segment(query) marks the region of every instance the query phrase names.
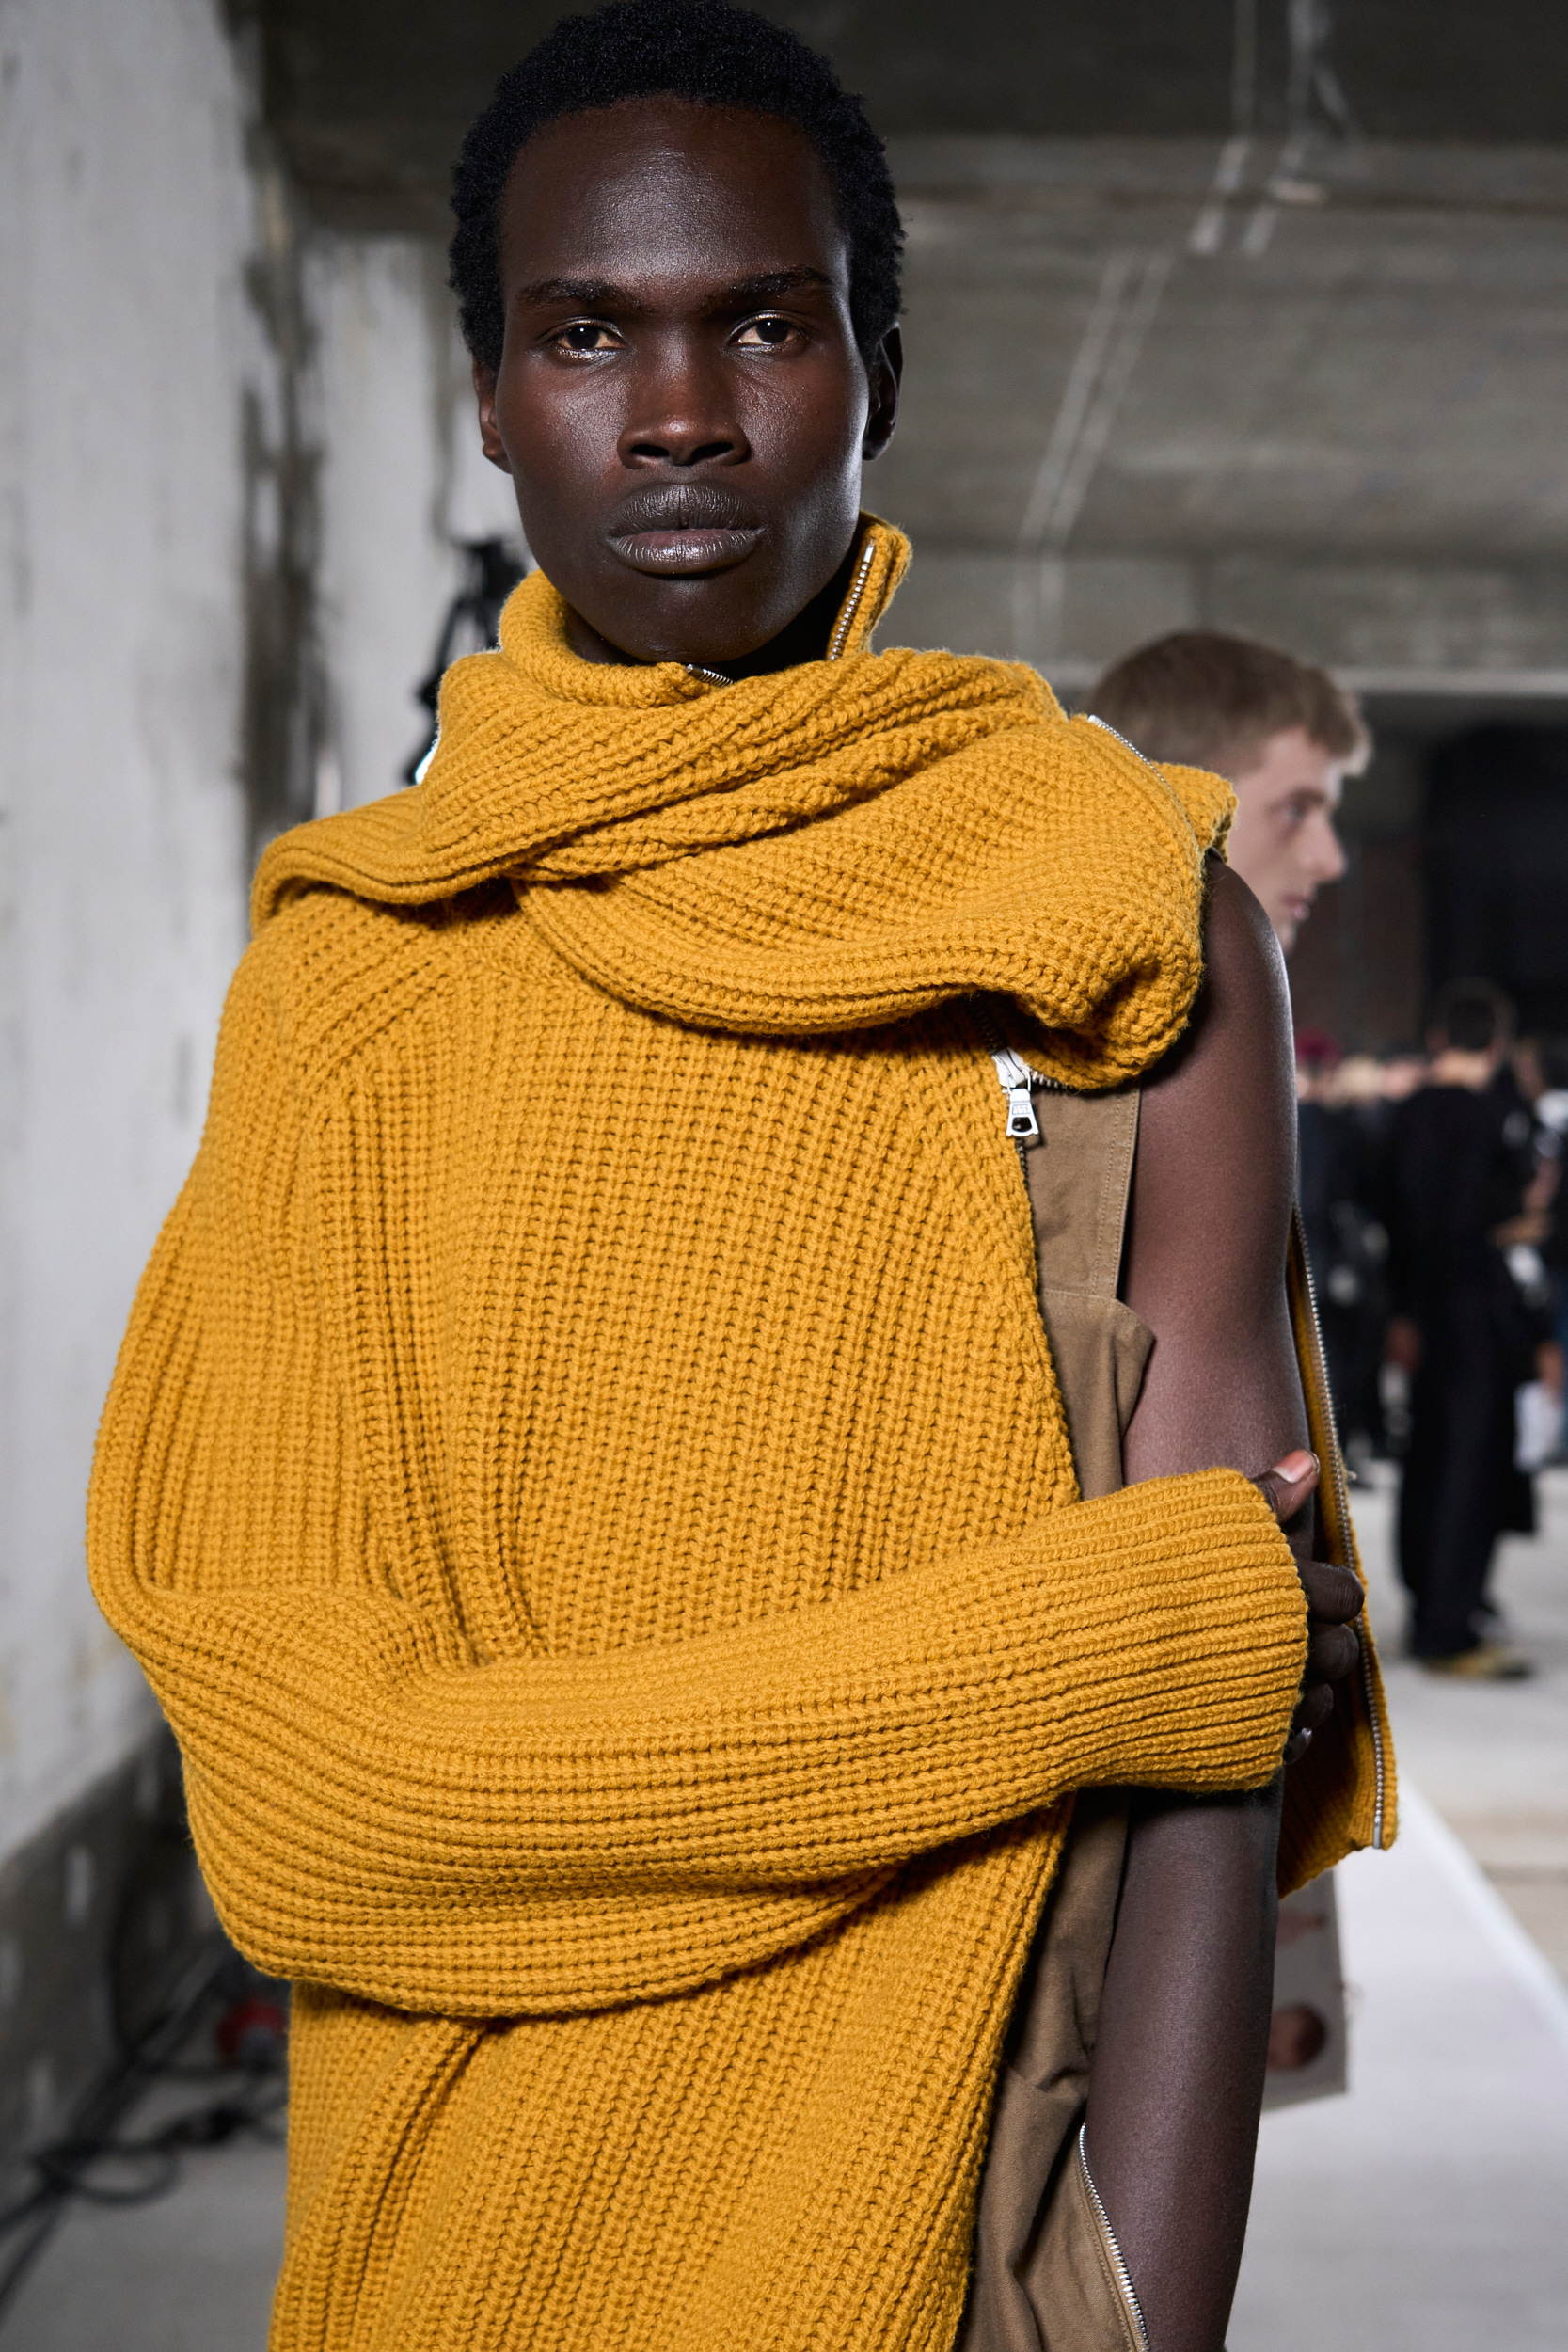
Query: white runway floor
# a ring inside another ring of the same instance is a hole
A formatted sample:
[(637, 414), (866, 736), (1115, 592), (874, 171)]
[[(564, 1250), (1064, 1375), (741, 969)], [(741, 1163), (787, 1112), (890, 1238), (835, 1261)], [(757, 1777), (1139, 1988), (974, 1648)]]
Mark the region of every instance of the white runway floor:
[[(1507, 1547), (1500, 1591), (1515, 1629), (1545, 1670), (1522, 1689), (1484, 1691), (1438, 1686), (1394, 1661), (1398, 1616), (1387, 1572), (1388, 1493), (1364, 1488), (1357, 1505), (1390, 1671), (1396, 1737), (1407, 1772), (1433, 1801), (1406, 1790), (1402, 1838), (1390, 1855), (1356, 1857), (1338, 1873), (1341, 1930), (1353, 2003), (1350, 2093), (1265, 2118), (1248, 2254), (1229, 2339), (1230, 2352), (1561, 2352), (1568, 2344), (1568, 1991), (1514, 1915), (1525, 1916), (1559, 1955), (1568, 1843), (1568, 1472), (1548, 1479), (1544, 1539)], [(157, 2204), (123, 2212), (75, 2211), (59, 2229), (0, 2330), (0, 2352), (262, 2352), (280, 2220), (282, 2157), (274, 2150), (235, 2145), (193, 2155), (179, 2191)], [(1477, 1851), (1515, 1908), (1510, 1909), (1466, 1849)]]
[(1387, 1856), (1357, 1856), (1337, 1874), (1344, 1964), (1353, 2002), (1351, 2092), (1264, 2118), (1248, 2249), (1228, 2341), (1231, 2352), (1561, 2352), (1568, 2340), (1568, 1993), (1440, 1816), (1407, 1788), (1401, 1840)]

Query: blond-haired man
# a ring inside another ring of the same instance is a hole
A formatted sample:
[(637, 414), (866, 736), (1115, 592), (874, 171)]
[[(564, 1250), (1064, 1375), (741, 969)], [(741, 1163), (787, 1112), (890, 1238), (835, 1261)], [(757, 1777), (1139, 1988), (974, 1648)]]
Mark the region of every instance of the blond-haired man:
[(1228, 778), (1239, 801), (1229, 840), (1229, 863), (1255, 893), (1288, 952), (1319, 888), (1343, 873), (1346, 860), (1333, 823), (1346, 774), (1357, 772), (1370, 755), (1370, 739), (1355, 703), (1323, 670), (1267, 644), (1212, 630), (1184, 630), (1162, 638), (1126, 656), (1101, 675), (1087, 707), (1152, 760), (1206, 768)]

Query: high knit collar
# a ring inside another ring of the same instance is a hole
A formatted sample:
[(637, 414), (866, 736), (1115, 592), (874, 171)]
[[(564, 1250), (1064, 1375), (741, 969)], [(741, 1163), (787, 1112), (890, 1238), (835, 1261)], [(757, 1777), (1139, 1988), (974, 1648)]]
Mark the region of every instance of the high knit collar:
[(310, 877), (405, 903), (432, 899), (507, 872), (553, 879), (622, 872), (791, 824), (881, 788), (925, 760), (1000, 726), (1055, 709), (1042, 682), (1026, 667), (907, 652), (872, 658), (869, 638), (909, 564), (909, 542), (893, 527), (865, 515), (857, 536), (849, 588), (823, 659), (736, 682), (676, 661), (641, 665), (588, 662), (568, 645), (565, 601), (539, 571), (515, 590), (502, 613), (499, 649), (455, 661), (441, 684), (439, 741), (420, 787), (285, 836), (266, 852), (257, 877), (254, 913), (262, 920), (289, 882)]
[(703, 1025), (799, 1035), (872, 1026), (974, 989), (1014, 994), (1038, 1024), (1044, 1066), (1074, 1085), (1113, 1083), (1146, 1066), (1179, 1032), (1200, 972), (1201, 859), (1228, 821), (1229, 787), (1196, 771), (1156, 770), (1089, 721), (1067, 722), (1040, 677), (1025, 665), (934, 652), (870, 650), (870, 638), (910, 559), (902, 533), (864, 516), (827, 658), (732, 683), (675, 662), (641, 666), (587, 663), (566, 644), (564, 600), (537, 572), (508, 599), (498, 650), (455, 662), (442, 684), (439, 743), (421, 787), (285, 834), (262, 858), (253, 899), (258, 924), (298, 890), (327, 885), (388, 905), (431, 902), (506, 876), (530, 926), (594, 984), (652, 1011)]

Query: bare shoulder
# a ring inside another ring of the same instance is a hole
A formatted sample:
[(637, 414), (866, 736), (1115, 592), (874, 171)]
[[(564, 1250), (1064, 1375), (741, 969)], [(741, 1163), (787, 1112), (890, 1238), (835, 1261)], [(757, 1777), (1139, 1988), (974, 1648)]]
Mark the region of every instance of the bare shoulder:
[(1280, 947), (1261, 905), (1240, 877), (1216, 858), (1210, 857), (1204, 919), (1205, 986), (1197, 1009), (1194, 1045), (1198, 1052), (1225, 1057), (1258, 1050), (1282, 1056), (1292, 1064), (1289, 989)]
[(1216, 859), (1210, 859), (1204, 919), (1204, 977), (1188, 1031), (1173, 1053), (1145, 1079), (1140, 1158), (1197, 1147), (1212, 1170), (1237, 1154), (1248, 1161), (1273, 1133), (1294, 1136), (1294, 1084), (1289, 992), (1280, 950), (1263, 910), (1243, 881)]
[(1289, 995), (1280, 951), (1266, 918), (1245, 883), (1216, 861), (1211, 861), (1206, 906), (1204, 980), (1188, 1034), (1145, 1083), (1122, 1294), (1167, 1345), (1182, 1331), (1209, 1356), (1234, 1358), (1282, 1308), (1284, 1262), (1295, 1180), (1295, 1100)]

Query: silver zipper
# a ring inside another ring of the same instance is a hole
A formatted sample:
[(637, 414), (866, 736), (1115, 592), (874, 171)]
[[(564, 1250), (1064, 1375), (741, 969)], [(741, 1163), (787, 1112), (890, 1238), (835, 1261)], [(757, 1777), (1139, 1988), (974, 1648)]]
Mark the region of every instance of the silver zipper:
[[(1317, 1397), (1338, 1527), (1344, 1533), (1352, 1528), (1347, 1481), (1334, 1421), (1312, 1273), (1304, 1237), (1297, 1233), (1311, 1338), (1308, 1368)], [(1359, 1677), (1373, 1750), (1374, 1769), (1374, 1807), (1371, 1840), (1373, 1850), (1383, 1850), (1386, 1810), (1386, 1762), (1383, 1738), (1375, 1706), (1371, 1677), (1370, 1630), (1365, 1607), (1356, 1621), (1360, 1635)], [(1352, 1566), (1349, 1546), (1342, 1538), (1338, 1547), (1347, 1556), (1334, 1565)]]
[(1086, 723), (1094, 725), (1109, 735), (1153, 772), (1162, 775), (1162, 771), (1128, 739), (1107, 722), (1096, 714), (1083, 713)]
[(1040, 1131), (1030, 1097), (1033, 1086), (1053, 1089), (1058, 1084), (1044, 1073), (1035, 1071), (1024, 1059), (1007, 1047), (986, 1005), (975, 999), (973, 1009), (975, 1025), (993, 1065), (1006, 1102), (1005, 1133), (1014, 1145), (1024, 1178), (1027, 1183), (1027, 1145), (1040, 1140)]
[(1140, 2345), (1148, 2352), (1149, 2338), (1131, 2275), (1107, 2213), (1092, 2177), (1086, 2155), (1086, 2123), (1080, 2128), (1077, 2144), (1077, 2157), (1082, 2181), (1103, 2235), (1118, 2287)]
[(1113, 727), (1109, 720), (1102, 720), (1096, 710), (1082, 710), (1078, 717), (1087, 721), (1091, 727), (1100, 727), (1109, 737), (1115, 737), (1122, 751), (1130, 751), (1134, 760), (1143, 760), (1144, 767), (1154, 767), (1154, 774), (1160, 775), (1147, 751), (1139, 751), (1135, 743), (1131, 743), (1118, 727)]
[(1040, 1132), (1033, 1108), (1030, 1092), (1033, 1074), (1028, 1064), (1005, 1045), (992, 1051), (990, 1056), (1007, 1102), (1006, 1133), (1015, 1142), (1026, 1142), (1038, 1139)]
[[(868, 536), (854, 577), (834, 628), (825, 659), (832, 660), (839, 659), (863, 594), (876, 552), (876, 542)], [(727, 686), (735, 682), (729, 675), (701, 664), (689, 662), (683, 665), (689, 674), (718, 685)]]
[(863, 594), (876, 551), (875, 539), (868, 535), (855, 575), (835, 626), (825, 658), (831, 661), (839, 659)]

